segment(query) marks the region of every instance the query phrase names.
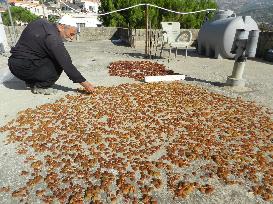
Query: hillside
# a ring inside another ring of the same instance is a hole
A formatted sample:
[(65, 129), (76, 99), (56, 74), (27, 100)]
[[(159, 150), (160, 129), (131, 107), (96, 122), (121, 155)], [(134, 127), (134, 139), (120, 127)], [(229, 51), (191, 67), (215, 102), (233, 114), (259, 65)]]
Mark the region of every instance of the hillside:
[(239, 10), (239, 14), (242, 15), (249, 15), (253, 16), (254, 19), (259, 22), (263, 22), (270, 23), (272, 26), (273, 24), (273, 12), (272, 14), (273, 6), (273, 0), (261, 0), (259, 1), (254, 2), (247, 4), (246, 4)]
[(217, 3), (220, 9), (227, 9), (234, 10), (236, 12), (240, 10), (240, 8), (248, 2), (248, 0), (227, 0), (229, 1), (225, 0), (216, 0)]
[(272, 12), (273, 8), (273, 0), (223, 0), (216, 0), (217, 3), (220, 9), (228, 9), (233, 10), (235, 11), (237, 15), (249, 15), (253, 17), (257, 22), (269, 23), (269, 24), (273, 25), (273, 16)]

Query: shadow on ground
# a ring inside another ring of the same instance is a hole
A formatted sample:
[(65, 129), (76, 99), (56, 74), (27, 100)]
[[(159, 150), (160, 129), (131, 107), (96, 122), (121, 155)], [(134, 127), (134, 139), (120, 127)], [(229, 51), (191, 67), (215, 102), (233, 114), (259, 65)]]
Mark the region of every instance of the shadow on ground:
[(70, 91), (74, 92), (77, 92), (77, 89), (75, 89), (68, 87), (57, 84), (54, 84), (52, 88), (53, 88), (60, 91), (67, 92), (72, 92)]
[(17, 90), (30, 90), (30, 88), (25, 85), (24, 81), (20, 80), (16, 78), (14, 78), (10, 80), (3, 83), (3, 85), (7, 88)]
[(263, 63), (271, 65), (273, 65), (273, 62), (271, 62), (261, 58), (251, 58), (253, 59), (249, 59), (249, 60)]
[[(215, 59), (214, 57), (210, 57), (203, 55), (199, 54), (197, 50), (194, 48), (189, 48), (187, 52), (187, 56), (198, 58), (204, 58)], [(185, 56), (185, 49), (178, 49), (177, 54), (177, 56)], [(173, 48), (172, 53), (173, 56), (175, 52), (175, 51)]]
[(221, 82), (214, 82), (205, 80), (192, 77), (188, 76), (186, 76), (185, 79), (185, 81), (193, 81), (205, 83), (215, 86), (219, 87), (223, 87), (227, 85), (226, 84)]
[[(26, 87), (25, 82), (15, 78), (11, 80), (3, 83), (3, 85), (7, 88), (15, 90), (30, 90), (30, 88), (28, 87)], [(55, 84), (51, 87), (54, 89), (59, 90), (57, 91), (70, 92), (76, 92), (77, 90), (72, 88), (56, 84)]]
[(158, 55), (159, 56), (155, 55), (152, 55), (150, 56), (143, 53), (123, 53), (123, 55), (126, 55), (134, 58), (143, 59), (164, 59)]
[(128, 45), (129, 44), (124, 41), (120, 39), (114, 39), (110, 41), (115, 45), (118, 46), (131, 47)]
[[(169, 56), (169, 51), (168, 49), (164, 49), (162, 52), (162, 56), (160, 56), (160, 50), (154, 51), (149, 55), (148, 56), (143, 52), (137, 52), (123, 53), (123, 55), (127, 55), (134, 58), (145, 59), (168, 59), (170, 60), (175, 59), (175, 51), (176, 50), (172, 49), (170, 57)], [(198, 54), (196, 50), (194, 49), (188, 49), (187, 56), (191, 57), (204, 58), (209, 58), (206, 56)], [(185, 57), (185, 50), (181, 49), (178, 49), (177, 53), (177, 57)], [(211, 59), (213, 59), (212, 57)]]

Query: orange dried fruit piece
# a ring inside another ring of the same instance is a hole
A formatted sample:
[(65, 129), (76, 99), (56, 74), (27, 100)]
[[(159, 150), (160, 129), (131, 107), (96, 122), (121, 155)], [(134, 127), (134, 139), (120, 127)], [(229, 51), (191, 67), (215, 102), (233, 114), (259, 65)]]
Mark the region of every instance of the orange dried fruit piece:
[(266, 201), (273, 201), (273, 197), (272, 193), (264, 193), (262, 196), (262, 198)]
[(88, 187), (85, 192), (85, 196), (84, 194), (85, 199), (90, 200), (92, 197), (94, 193), (93, 189), (91, 188), (93, 187)]
[(17, 150), (17, 153), (20, 154), (25, 154), (29, 151), (28, 150), (23, 148), (24, 149), (21, 149)]
[(35, 161), (37, 162), (33, 162), (31, 165), (32, 168), (36, 170), (40, 170), (42, 166), (42, 162), (40, 161)]
[(214, 191), (214, 187), (210, 186), (207, 186), (205, 190), (205, 193), (208, 194), (212, 193)]
[(45, 193), (46, 191), (43, 189), (39, 190), (36, 190), (36, 193), (35, 194), (40, 197), (42, 197)]
[(162, 185), (162, 181), (159, 179), (154, 179), (153, 178), (152, 183), (158, 190), (159, 187), (160, 189)]
[(208, 194), (212, 193), (214, 191), (214, 187), (208, 184), (204, 185), (198, 188), (199, 191), (203, 193)]
[(77, 194), (73, 195), (69, 203), (74, 204), (84, 204), (84, 200), (81, 193), (75, 193)]
[(179, 197), (185, 198), (186, 197), (190, 194), (195, 190), (195, 186), (194, 183), (181, 183), (183, 184), (178, 186), (178, 191), (177, 189), (176, 195)]
[(26, 171), (22, 171), (20, 175), (23, 176), (25, 176), (29, 174), (30, 173)]
[(27, 188), (25, 187), (21, 187), (23, 188), (19, 188), (16, 192), (15, 190), (12, 194), (13, 197), (25, 197), (28, 193)]
[(27, 182), (26, 186), (31, 187), (39, 183), (43, 178), (43, 177), (39, 175), (37, 176), (36, 176), (32, 179), (31, 179)]
[(158, 201), (155, 199), (151, 199), (150, 203), (153, 204), (158, 204)]
[(0, 193), (3, 192), (9, 192), (10, 191), (10, 187), (8, 186), (6, 187), (1, 187), (0, 189)]

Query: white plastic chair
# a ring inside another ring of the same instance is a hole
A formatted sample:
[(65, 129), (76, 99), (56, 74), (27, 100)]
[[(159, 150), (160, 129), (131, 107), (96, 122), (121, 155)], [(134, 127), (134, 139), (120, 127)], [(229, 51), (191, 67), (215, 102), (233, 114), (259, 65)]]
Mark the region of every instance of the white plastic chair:
[(170, 58), (171, 51), (174, 47), (175, 49), (175, 58), (177, 55), (177, 50), (180, 49), (185, 49), (185, 57), (187, 57), (187, 51), (188, 47), (192, 44), (192, 34), (190, 30), (183, 30), (181, 33), (180, 28), (180, 23), (178, 22), (161, 22), (162, 30), (162, 37), (160, 57), (161, 57), (163, 49), (167, 47), (169, 48), (169, 56)]

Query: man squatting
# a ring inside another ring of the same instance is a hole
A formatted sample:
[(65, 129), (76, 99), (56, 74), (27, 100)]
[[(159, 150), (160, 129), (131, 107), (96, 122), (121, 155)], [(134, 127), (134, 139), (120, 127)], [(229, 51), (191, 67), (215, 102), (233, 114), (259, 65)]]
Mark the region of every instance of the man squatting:
[(66, 49), (63, 43), (63, 40), (71, 41), (75, 37), (77, 30), (77, 25), (73, 18), (69, 16), (63, 16), (57, 24), (50, 23), (44, 19), (40, 19), (29, 23), (22, 33), (16, 45), (11, 50), (11, 55), (8, 62), (11, 73), (21, 80), (25, 81), (27, 87), (30, 87), (32, 92), (36, 94), (50, 94), (54, 93), (54, 89), (51, 88), (54, 83), (58, 80), (62, 72), (64, 71), (70, 80), (83, 86), (87, 92), (92, 92), (94, 89), (93, 85), (85, 79), (73, 64), (69, 54)]

